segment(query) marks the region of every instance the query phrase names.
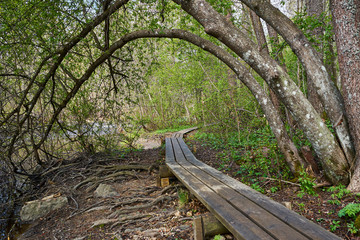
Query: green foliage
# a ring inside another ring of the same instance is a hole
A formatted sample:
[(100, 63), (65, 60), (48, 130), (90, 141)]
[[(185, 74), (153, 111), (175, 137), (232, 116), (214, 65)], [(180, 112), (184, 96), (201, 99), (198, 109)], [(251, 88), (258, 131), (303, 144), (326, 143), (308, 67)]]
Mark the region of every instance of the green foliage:
[(304, 212), (305, 210), (305, 204), (304, 203), (300, 203), (296, 202), (296, 203), (298, 206), (300, 210), (300, 211)]
[(224, 238), (222, 236), (218, 234), (219, 235), (215, 235), (213, 239), (214, 240), (221, 240)]
[(358, 203), (350, 203), (348, 204), (338, 212), (338, 216), (342, 218), (346, 218), (348, 222), (347, 221), (347, 225), (348, 231), (352, 233), (352, 234), (356, 234), (359, 230), (360, 226), (360, 220), (359, 216), (360, 208), (360, 204)]
[(348, 195), (351, 193), (350, 190), (346, 189), (346, 187), (345, 186), (340, 184), (341, 185), (336, 186), (332, 186), (327, 189), (327, 191), (332, 193), (331, 196), (332, 199), (328, 200), (328, 201), (330, 204), (339, 205), (341, 204), (341, 201), (340, 201), (343, 197)]
[(251, 188), (259, 192), (264, 193), (265, 193), (265, 191), (262, 187), (257, 184), (259, 183), (253, 183), (251, 186)]
[[(236, 174), (242, 181), (257, 190), (262, 192), (264, 191), (258, 187), (262, 184), (258, 181), (259, 177), (270, 177), (278, 179), (290, 179), (290, 172), (283, 158), (282, 154), (278, 151), (276, 140), (269, 127), (263, 122), (261, 126), (258, 119), (253, 122), (249, 122), (248, 128), (237, 132), (216, 132), (216, 128), (212, 128), (211, 132), (200, 131), (195, 134), (195, 138), (207, 145), (219, 151), (217, 156), (221, 161), (218, 168), (220, 170), (227, 170), (232, 163), (236, 163), (238, 167)], [(274, 192), (278, 190), (276, 186), (271, 190)], [(252, 129), (250, 124), (255, 125)]]
[(273, 194), (274, 193), (278, 191), (280, 189), (277, 187), (271, 187), (270, 190)]
[[(330, 49), (333, 42), (334, 34), (333, 32), (332, 17), (325, 12), (321, 13), (320, 16), (312, 15), (308, 16), (306, 11), (298, 12), (295, 16), (293, 20), (296, 25), (300, 28), (316, 50), (323, 53), (325, 57), (325, 64), (331, 64), (332, 59), (335, 53)], [(314, 34), (314, 31), (320, 31), (321, 34)]]
[(340, 221), (336, 220), (333, 220), (331, 224), (330, 225), (330, 231), (335, 232), (333, 231), (337, 231), (335, 230), (340, 227)]
[(315, 190), (314, 187), (316, 185), (313, 179), (303, 170), (299, 172), (299, 176), (298, 181), (300, 185), (300, 188), (303, 193), (307, 193), (314, 196), (318, 195)]
[(355, 218), (360, 211), (360, 204), (352, 203), (351, 203), (347, 205), (342, 209), (338, 212), (338, 216), (340, 217), (344, 217)]
[(353, 234), (355, 234), (359, 232), (359, 228), (355, 225), (357, 224), (353, 222), (349, 222), (348, 224), (347, 222), (347, 227), (349, 232)]
[(184, 208), (187, 203), (188, 205), (189, 199), (189, 192), (186, 190), (180, 188), (178, 191), (178, 193), (179, 201), (178, 199), (179, 204), (179, 208)]
[(335, 205), (339, 205), (342, 203), (337, 199), (331, 199), (327, 201), (329, 203)]
[(344, 197), (350, 194), (351, 192), (350, 190), (346, 189), (347, 188), (343, 185), (341, 184), (337, 186), (333, 186), (329, 187), (327, 191), (332, 193), (331, 196), (333, 199), (337, 199), (336, 198), (340, 200)]

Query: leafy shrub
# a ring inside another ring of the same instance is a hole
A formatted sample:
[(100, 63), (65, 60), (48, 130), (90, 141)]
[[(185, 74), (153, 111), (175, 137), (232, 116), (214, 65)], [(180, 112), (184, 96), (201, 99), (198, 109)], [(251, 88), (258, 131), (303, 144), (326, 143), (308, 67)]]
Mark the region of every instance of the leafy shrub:
[(314, 188), (315, 184), (316, 185), (313, 179), (304, 171), (300, 171), (299, 173), (300, 177), (298, 179), (298, 183), (299, 181), (301, 191), (307, 193), (311, 195), (316, 196), (317, 194)]
[(360, 204), (355, 203), (351, 203), (347, 205), (342, 209), (338, 212), (338, 216), (341, 217), (346, 217), (355, 218), (360, 211)]

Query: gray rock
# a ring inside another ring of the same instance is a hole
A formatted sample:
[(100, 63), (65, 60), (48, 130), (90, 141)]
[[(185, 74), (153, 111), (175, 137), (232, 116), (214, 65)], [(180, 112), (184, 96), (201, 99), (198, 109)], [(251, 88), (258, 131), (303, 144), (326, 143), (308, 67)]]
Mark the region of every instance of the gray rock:
[(107, 198), (105, 197), (110, 197), (119, 196), (119, 194), (115, 189), (113, 186), (105, 184), (100, 184), (95, 191), (95, 196), (100, 197)]
[(67, 204), (68, 202), (67, 198), (61, 196), (57, 197), (54, 195), (50, 195), (40, 200), (36, 200), (28, 202), (25, 203), (20, 212), (20, 217), (22, 221), (31, 221), (39, 218), (45, 215), (54, 210), (61, 208)]

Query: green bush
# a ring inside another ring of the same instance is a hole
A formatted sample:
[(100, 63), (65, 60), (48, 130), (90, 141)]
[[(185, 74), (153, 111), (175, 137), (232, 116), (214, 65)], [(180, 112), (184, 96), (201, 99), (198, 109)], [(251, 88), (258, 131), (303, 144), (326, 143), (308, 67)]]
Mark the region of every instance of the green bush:
[(338, 212), (338, 216), (340, 217), (344, 217), (355, 218), (360, 211), (360, 204), (355, 203), (351, 203), (347, 205), (342, 209)]

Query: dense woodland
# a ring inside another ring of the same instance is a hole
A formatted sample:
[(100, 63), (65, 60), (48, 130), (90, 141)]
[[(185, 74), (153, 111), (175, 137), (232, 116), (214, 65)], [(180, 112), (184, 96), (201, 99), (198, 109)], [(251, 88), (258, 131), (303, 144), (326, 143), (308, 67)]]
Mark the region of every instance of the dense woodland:
[(327, 1), (304, 0), (271, 2), (267, 0), (177, 0), (169, 1), (87, 0), (55, 0), (51, 1), (31, 0), (5, 0), (0, 2), (0, 147), (1, 175), (6, 176), (9, 189), (23, 188), (24, 183), (36, 184), (44, 173), (61, 161), (80, 151), (95, 152), (134, 147), (136, 141), (142, 134), (162, 129), (175, 129), (188, 126), (207, 126), (207, 131), (198, 136), (203, 140), (230, 146), (232, 158), (238, 160), (240, 152), (247, 151), (247, 159), (265, 148), (282, 169), (275, 176), (290, 179), (299, 175), (336, 185), (341, 184), (356, 192), (360, 191), (360, 54), (360, 1), (339, 0)]

